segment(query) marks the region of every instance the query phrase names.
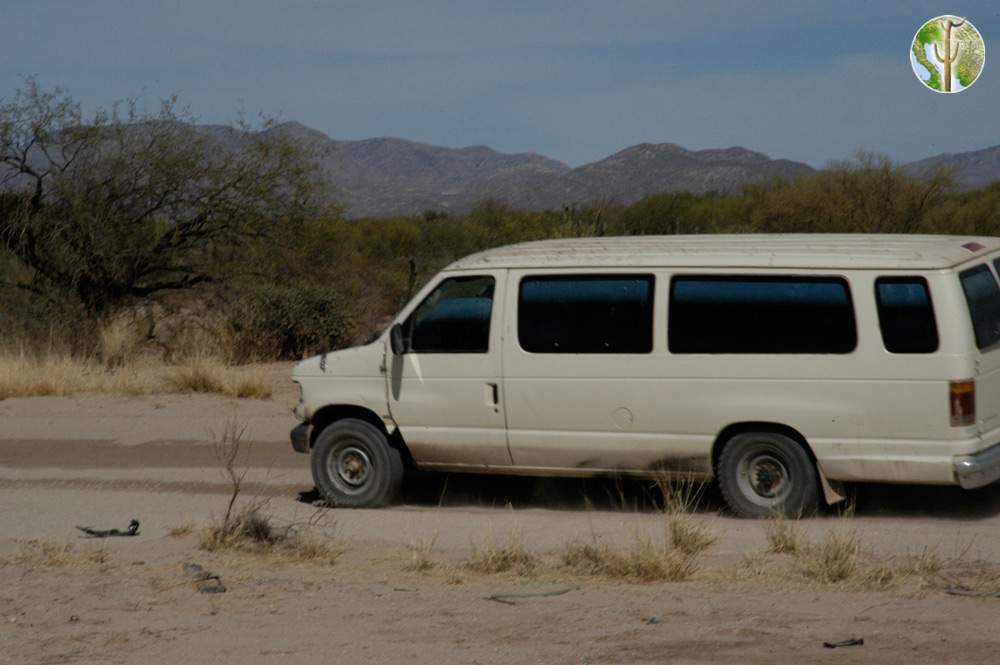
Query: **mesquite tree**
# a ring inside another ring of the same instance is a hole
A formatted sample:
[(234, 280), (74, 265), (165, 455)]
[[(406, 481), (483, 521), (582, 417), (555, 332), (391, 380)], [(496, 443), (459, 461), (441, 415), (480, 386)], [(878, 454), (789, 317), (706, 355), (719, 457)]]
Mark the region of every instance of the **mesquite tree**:
[(258, 130), (241, 121), (237, 127), (201, 127), (173, 98), (162, 101), (155, 112), (142, 112), (134, 99), (84, 117), (80, 104), (59, 89), (45, 91), (29, 78), (22, 90), (0, 105), (0, 244), (21, 263), (23, 279), (7, 284), (57, 301), (72, 295), (96, 317), (150, 295), (212, 281), (219, 276), (220, 255), (254, 239), (265, 238), (318, 212), (323, 196), (309, 152), (266, 119)]

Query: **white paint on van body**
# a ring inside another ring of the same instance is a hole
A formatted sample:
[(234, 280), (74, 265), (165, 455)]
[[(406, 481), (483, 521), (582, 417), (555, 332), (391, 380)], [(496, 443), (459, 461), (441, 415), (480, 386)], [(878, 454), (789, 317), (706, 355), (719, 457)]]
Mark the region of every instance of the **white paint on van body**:
[[(662, 469), (709, 478), (712, 444), (729, 424), (763, 421), (791, 427), (804, 437), (829, 480), (954, 484), (954, 460), (1000, 442), (1000, 354), (976, 350), (969, 314), (957, 276), (960, 270), (1000, 256), (1000, 239), (929, 236), (761, 235), (751, 236), (679, 236), (541, 241), (492, 250), (457, 261), (431, 280), (396, 317), (399, 323), (445, 278), (461, 275), (492, 275), (496, 280), (488, 354), (391, 354), (387, 331), (377, 343), (326, 355), (326, 372), (319, 371), (316, 358), (302, 362), (293, 375), (303, 387), (304, 413), (310, 414), (327, 404), (358, 404), (383, 417), (390, 428), (397, 425), (418, 467), (501, 473), (588, 475), (609, 472), (648, 473)], [(857, 325), (857, 348), (846, 354), (670, 354), (667, 345), (669, 283), (674, 275), (836, 275), (849, 283)], [(647, 354), (534, 354), (522, 350), (517, 339), (518, 284), (525, 275), (649, 273), (655, 277), (653, 351)], [(927, 280), (939, 329), (940, 349), (931, 354), (891, 354), (883, 347), (874, 297), (874, 280), (881, 276), (920, 276)], [(976, 378), (978, 424), (970, 428), (949, 425), (948, 382)], [(491, 384), (497, 384), (498, 404), (491, 403)], [(979, 250), (962, 247), (977, 242)]]

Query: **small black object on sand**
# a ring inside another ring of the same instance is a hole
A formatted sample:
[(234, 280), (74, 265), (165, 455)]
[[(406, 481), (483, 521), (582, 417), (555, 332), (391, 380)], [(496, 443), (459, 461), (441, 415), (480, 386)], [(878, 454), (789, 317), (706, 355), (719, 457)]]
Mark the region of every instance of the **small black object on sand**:
[(835, 642), (824, 642), (823, 646), (830, 649), (851, 646), (860, 646), (864, 645), (864, 638), (851, 638)]
[(126, 530), (113, 529), (103, 530), (97, 529), (87, 526), (88, 527), (77, 526), (76, 528), (88, 536), (94, 538), (121, 537), (129, 537), (138, 535), (140, 523), (137, 519), (132, 519)]

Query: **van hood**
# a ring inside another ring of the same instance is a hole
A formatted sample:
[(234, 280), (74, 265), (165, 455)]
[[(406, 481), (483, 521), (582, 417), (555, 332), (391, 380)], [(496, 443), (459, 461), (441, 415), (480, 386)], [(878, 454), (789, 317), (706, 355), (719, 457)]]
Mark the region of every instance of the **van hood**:
[(303, 377), (369, 377), (381, 375), (380, 369), (385, 352), (384, 341), (377, 340), (371, 344), (321, 354), (307, 358), (295, 365), (291, 374), (293, 380)]

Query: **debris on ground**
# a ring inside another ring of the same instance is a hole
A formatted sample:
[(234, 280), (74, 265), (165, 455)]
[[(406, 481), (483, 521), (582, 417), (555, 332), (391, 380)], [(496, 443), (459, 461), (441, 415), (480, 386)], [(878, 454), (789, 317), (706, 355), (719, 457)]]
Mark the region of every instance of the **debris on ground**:
[(85, 527), (81, 526), (76, 526), (76, 528), (88, 536), (94, 538), (121, 537), (127, 537), (139, 535), (139, 530), (140, 522), (136, 519), (132, 519), (126, 530), (120, 530), (115, 528), (104, 530), (95, 529), (89, 526)]
[(946, 594), (970, 597), (989, 598), (1000, 598), (1000, 592), (976, 590), (962, 585), (955, 585), (946, 588), (945, 590)]
[(842, 647), (855, 646), (864, 646), (864, 638), (851, 638), (835, 642), (824, 642), (823, 646), (830, 649)]
[(199, 564), (191, 562), (183, 563), (183, 572), (196, 583), (197, 590), (201, 593), (223, 593), (227, 590), (221, 579), (218, 575), (207, 570)]
[(495, 594), (486, 597), (483, 599), (510, 605), (516, 605), (518, 599), (541, 597), (549, 597), (562, 595), (580, 589), (576, 586), (570, 586), (546, 592), (535, 592)]

